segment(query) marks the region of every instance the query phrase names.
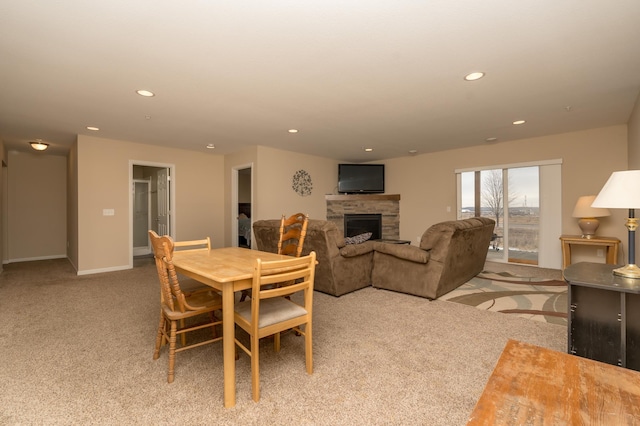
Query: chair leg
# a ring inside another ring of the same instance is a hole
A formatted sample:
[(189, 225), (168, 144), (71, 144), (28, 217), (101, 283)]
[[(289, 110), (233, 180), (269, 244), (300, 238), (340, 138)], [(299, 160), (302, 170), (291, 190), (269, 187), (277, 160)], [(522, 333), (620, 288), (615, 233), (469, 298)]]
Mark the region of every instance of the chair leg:
[[(188, 333), (181, 333), (181, 343), (182, 347), (186, 346), (186, 334)], [(185, 320), (183, 319), (181, 320), (180, 321), (180, 325), (181, 329), (185, 328)]]
[(165, 325), (165, 318), (161, 310), (160, 314), (160, 318), (157, 335), (156, 338), (155, 349), (153, 357), (154, 361), (155, 360), (159, 358), (159, 353), (161, 346), (163, 342), (163, 333)]
[(171, 321), (171, 328), (169, 342), (169, 356), (168, 379), (168, 383), (172, 383), (174, 380), (175, 353), (176, 343), (177, 321)]
[(244, 302), (249, 295), (248, 291), (247, 290), (243, 290), (241, 294), (240, 300), (238, 301), (243, 302)]
[(281, 344), (281, 334), (280, 332), (273, 334), (274, 340), (274, 350), (275, 352), (279, 352), (281, 347), (280, 342)]
[(304, 331), (305, 345), (305, 350), (306, 370), (308, 374), (313, 374), (313, 364), (312, 341), (312, 328), (310, 323), (306, 323)]
[(251, 361), (252, 383), (252, 397), (255, 402), (259, 402), (260, 396), (259, 368), (259, 340), (257, 336), (251, 335)]

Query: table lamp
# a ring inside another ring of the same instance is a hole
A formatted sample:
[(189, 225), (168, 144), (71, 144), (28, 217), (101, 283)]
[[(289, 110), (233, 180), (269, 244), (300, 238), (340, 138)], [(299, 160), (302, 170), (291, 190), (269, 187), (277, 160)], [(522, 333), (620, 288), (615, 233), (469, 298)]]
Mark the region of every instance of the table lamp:
[(610, 216), (610, 211), (605, 208), (600, 208), (592, 207), (592, 202), (596, 199), (596, 195), (580, 196), (574, 208), (572, 216), (578, 218), (578, 224), (582, 232), (582, 238), (590, 239), (594, 237), (595, 233), (599, 226), (599, 222), (597, 217), (601, 217)]
[(635, 216), (635, 209), (640, 207), (640, 170), (629, 170), (613, 172), (592, 204), (592, 207), (603, 208), (621, 208), (628, 209), (628, 218), (626, 222), (626, 226), (628, 230), (628, 264), (623, 267), (619, 268), (613, 270), (614, 275), (630, 278), (640, 278), (640, 269), (635, 263), (635, 232), (638, 226), (638, 220)]

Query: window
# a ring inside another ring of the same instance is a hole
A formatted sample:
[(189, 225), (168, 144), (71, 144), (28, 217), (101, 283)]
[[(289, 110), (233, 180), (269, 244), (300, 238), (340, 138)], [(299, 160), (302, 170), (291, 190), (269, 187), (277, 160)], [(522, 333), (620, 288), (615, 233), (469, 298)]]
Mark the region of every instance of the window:
[(496, 226), (486, 260), (536, 265), (559, 269), (561, 257), (558, 241), (561, 231), (561, 187), (560, 183), (561, 159), (547, 162), (514, 164), (470, 169), (456, 170), (458, 186), (458, 218), (462, 219), (470, 217), (483, 216), (496, 220)]

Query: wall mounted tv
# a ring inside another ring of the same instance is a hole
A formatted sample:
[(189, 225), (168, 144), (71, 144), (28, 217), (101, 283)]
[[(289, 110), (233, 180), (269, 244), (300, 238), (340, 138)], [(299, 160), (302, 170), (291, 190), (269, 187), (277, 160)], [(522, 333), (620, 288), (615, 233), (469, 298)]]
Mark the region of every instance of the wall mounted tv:
[(338, 193), (384, 193), (385, 189), (385, 173), (384, 164), (339, 164), (338, 183)]

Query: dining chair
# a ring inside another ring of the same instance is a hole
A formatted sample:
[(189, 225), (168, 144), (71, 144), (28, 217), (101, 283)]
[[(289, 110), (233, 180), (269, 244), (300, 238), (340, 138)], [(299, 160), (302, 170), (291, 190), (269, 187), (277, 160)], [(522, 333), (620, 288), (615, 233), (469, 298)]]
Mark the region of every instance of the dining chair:
[[(305, 360), (307, 374), (313, 373), (312, 343), (312, 310), (316, 257), (316, 253), (312, 251), (309, 255), (291, 259), (265, 262), (258, 259), (254, 263), (251, 300), (240, 302), (234, 308), (234, 323), (249, 334), (250, 344), (248, 349), (236, 336), (235, 344), (251, 357), (252, 397), (256, 403), (260, 398), (259, 367), (259, 340), (264, 337), (274, 335), (274, 350), (280, 351), (280, 332), (293, 329), (305, 337)], [(273, 285), (285, 281), (290, 281), (294, 283), (283, 288)]]
[[(215, 291), (211, 287), (191, 278), (185, 277), (179, 275), (180, 285), (182, 291), (187, 297), (196, 292), (206, 292)], [(211, 250), (211, 245), (209, 236), (204, 238), (196, 240), (176, 241), (173, 242), (174, 250)], [(154, 257), (157, 259), (162, 259), (165, 253), (161, 250), (157, 253), (154, 247)], [(153, 230), (149, 230), (149, 234), (150, 240), (161, 237)], [(186, 332), (181, 335), (181, 343), (184, 347), (186, 344)], [(179, 326), (184, 327), (185, 321), (184, 318)]]
[[(174, 243), (170, 236), (158, 236), (154, 231), (149, 231), (161, 288), (161, 300), (160, 317), (153, 358), (158, 360), (161, 347), (169, 342), (169, 353), (168, 382), (173, 383), (175, 371), (175, 354), (182, 351), (222, 340), (222, 336), (218, 336), (215, 327), (223, 322), (215, 316), (215, 311), (222, 309), (222, 298), (216, 291), (193, 291), (189, 293), (183, 292), (172, 259), (174, 248)], [(187, 333), (206, 328), (212, 328), (213, 338), (187, 345), (185, 337)], [(206, 321), (195, 323), (190, 322), (195, 317), (203, 317), (208, 316)], [(181, 346), (176, 348), (176, 339), (179, 334), (181, 338)], [(184, 324), (189, 320), (189, 325)]]
[[(302, 253), (309, 219), (308, 214), (296, 213), (288, 218), (284, 215), (282, 215), (277, 248), (277, 253), (280, 254), (300, 257)], [(240, 301), (245, 301), (250, 294), (250, 290), (242, 290)]]

